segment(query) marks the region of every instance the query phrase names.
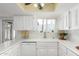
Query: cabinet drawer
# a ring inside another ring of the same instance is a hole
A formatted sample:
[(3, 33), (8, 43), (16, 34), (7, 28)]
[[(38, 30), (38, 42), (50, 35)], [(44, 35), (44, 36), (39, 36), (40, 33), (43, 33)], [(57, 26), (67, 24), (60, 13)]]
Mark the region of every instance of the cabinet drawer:
[(52, 47), (57, 47), (57, 42), (38, 42), (37, 45), (38, 48), (45, 47), (54, 48)]

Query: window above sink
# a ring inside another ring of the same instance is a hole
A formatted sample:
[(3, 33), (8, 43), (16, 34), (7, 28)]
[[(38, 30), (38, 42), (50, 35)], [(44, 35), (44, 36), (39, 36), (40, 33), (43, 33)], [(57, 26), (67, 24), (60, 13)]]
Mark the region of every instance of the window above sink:
[(38, 19), (37, 22), (37, 30), (41, 32), (53, 32), (55, 29), (55, 19)]

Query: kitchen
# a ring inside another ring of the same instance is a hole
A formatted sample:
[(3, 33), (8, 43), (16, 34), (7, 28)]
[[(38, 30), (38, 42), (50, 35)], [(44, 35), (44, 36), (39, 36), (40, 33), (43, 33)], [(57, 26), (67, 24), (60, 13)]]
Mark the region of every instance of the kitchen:
[(77, 3), (42, 3), (44, 4), (40, 3), (3, 3), (1, 4), (0, 5), (0, 28), (1, 26), (0, 31), (0, 56), (79, 56), (79, 38), (78, 40), (79, 36), (78, 36), (79, 34), (79, 6), (78, 8), (79, 4)]

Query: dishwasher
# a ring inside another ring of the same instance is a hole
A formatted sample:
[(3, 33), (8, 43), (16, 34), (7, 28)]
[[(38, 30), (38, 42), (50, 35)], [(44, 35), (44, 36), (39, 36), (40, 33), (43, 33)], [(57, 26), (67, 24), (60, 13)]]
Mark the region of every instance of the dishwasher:
[(36, 42), (21, 42), (21, 56), (36, 56)]

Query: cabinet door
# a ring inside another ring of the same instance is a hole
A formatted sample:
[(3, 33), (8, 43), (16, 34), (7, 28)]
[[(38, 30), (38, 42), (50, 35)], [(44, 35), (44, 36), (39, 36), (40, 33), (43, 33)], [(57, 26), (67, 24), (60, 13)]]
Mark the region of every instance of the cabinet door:
[(71, 30), (76, 29), (77, 29), (78, 25), (78, 17), (77, 13), (78, 13), (76, 8), (75, 8), (71, 10), (71, 16), (70, 14), (71, 19), (70, 17), (71, 21)]
[(24, 56), (35, 56), (36, 54), (36, 44), (34, 43), (22, 43), (21, 50), (21, 55)]
[(24, 21), (22, 16), (18, 16), (14, 17), (14, 29), (17, 30), (23, 30), (24, 28)]
[(38, 31), (38, 25), (39, 25), (36, 18), (35, 20), (34, 18), (33, 23), (32, 31), (33, 30), (34, 31)]
[(69, 13), (67, 11), (64, 15), (64, 20), (63, 18), (64, 22), (64, 30), (69, 30)]
[(78, 56), (76, 54), (68, 49), (67, 50), (67, 56)]
[(33, 17), (31, 16), (23, 16), (24, 18), (23, 17), (24, 21), (24, 30), (32, 30), (33, 22)]
[(60, 44), (59, 45), (59, 54), (58, 52), (59, 56), (66, 56), (67, 54), (67, 48)]
[(46, 56), (57, 56), (57, 42), (38, 42), (37, 45), (38, 50), (37, 51), (37, 55)]
[(76, 11), (76, 18), (77, 20), (76, 19), (77, 29), (79, 29), (79, 7)]
[(14, 19), (14, 28), (17, 30), (32, 30), (33, 21), (33, 17), (31, 16), (15, 16)]
[(45, 48), (39, 48), (37, 51), (37, 55), (40, 56), (47, 56), (47, 49)]
[(48, 48), (48, 56), (57, 56), (57, 48)]
[(63, 16), (62, 16), (58, 18), (57, 21), (57, 29), (59, 30), (63, 30), (64, 28), (64, 23)]
[(69, 16), (69, 12), (68, 11), (66, 12), (59, 17), (56, 21), (57, 25), (56, 23), (58, 30), (69, 30), (69, 19), (70, 21)]

